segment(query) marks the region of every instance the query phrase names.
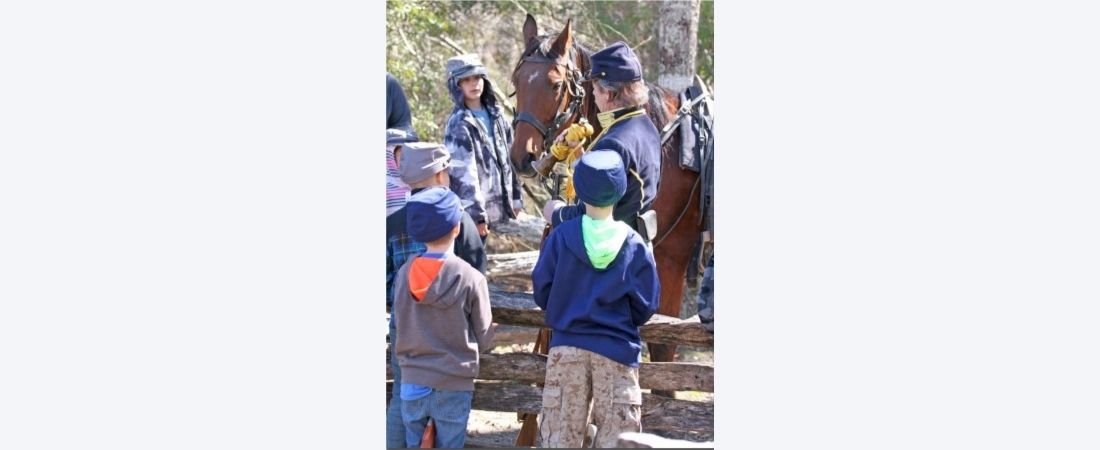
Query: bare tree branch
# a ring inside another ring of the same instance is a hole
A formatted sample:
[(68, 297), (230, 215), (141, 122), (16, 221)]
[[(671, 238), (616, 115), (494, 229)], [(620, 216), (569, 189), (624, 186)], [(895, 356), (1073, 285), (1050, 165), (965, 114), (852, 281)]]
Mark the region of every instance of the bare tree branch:
[(406, 36), (401, 27), (396, 27), (397, 30), (406, 49), (415, 57), (419, 58), (419, 54), (415, 50), (410, 44)]

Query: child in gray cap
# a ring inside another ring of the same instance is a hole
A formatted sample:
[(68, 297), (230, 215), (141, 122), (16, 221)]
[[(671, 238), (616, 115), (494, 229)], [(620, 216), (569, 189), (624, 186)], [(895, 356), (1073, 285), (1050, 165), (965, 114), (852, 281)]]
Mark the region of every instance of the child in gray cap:
[(466, 211), (473, 217), (483, 239), (489, 234), (489, 225), (518, 217), (523, 205), (519, 181), (512, 169), (508, 153), (513, 141), (512, 128), (501, 114), (485, 68), (476, 54), (466, 54), (449, 59), (446, 64), (448, 86), (455, 106), (446, 124), (444, 142), (454, 159), (465, 162), (465, 167), (451, 169), (451, 189), (464, 201)]

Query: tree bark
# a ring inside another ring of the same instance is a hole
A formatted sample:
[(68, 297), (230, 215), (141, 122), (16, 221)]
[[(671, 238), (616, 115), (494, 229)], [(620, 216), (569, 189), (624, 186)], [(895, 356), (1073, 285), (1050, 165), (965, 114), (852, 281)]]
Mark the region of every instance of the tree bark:
[(660, 8), (658, 27), (658, 43), (659, 51), (657, 84), (676, 93), (682, 92), (691, 85), (696, 72), (695, 67), (700, 0), (664, 0)]

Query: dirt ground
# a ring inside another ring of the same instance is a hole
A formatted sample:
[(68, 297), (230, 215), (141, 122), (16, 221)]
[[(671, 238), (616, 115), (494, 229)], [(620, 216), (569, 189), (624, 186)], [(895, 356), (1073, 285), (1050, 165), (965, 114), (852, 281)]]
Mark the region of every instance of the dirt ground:
[(517, 419), (517, 413), (496, 412), (472, 410), (467, 427), (468, 433), (466, 448), (505, 447), (512, 447), (522, 425)]

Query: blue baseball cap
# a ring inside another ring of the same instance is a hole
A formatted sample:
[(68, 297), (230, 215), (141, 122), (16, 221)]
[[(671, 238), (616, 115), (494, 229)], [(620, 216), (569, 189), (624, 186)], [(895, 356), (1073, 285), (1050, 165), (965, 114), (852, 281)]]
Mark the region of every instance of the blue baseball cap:
[(419, 192), (409, 197), (406, 203), (407, 229), (409, 236), (420, 243), (429, 243), (441, 238), (450, 233), (453, 228), (460, 223), (463, 210), (458, 196), (448, 189), (443, 187), (432, 187)]
[(587, 153), (578, 160), (573, 172), (573, 183), (577, 197), (582, 201), (592, 205), (601, 207), (613, 205), (625, 194), (627, 182), (625, 167), (619, 154), (610, 150), (598, 150)]
[(613, 82), (634, 81), (642, 79), (643, 75), (642, 68), (636, 54), (624, 42), (618, 41), (591, 55), (590, 59), (592, 67), (586, 80), (602, 79)]

